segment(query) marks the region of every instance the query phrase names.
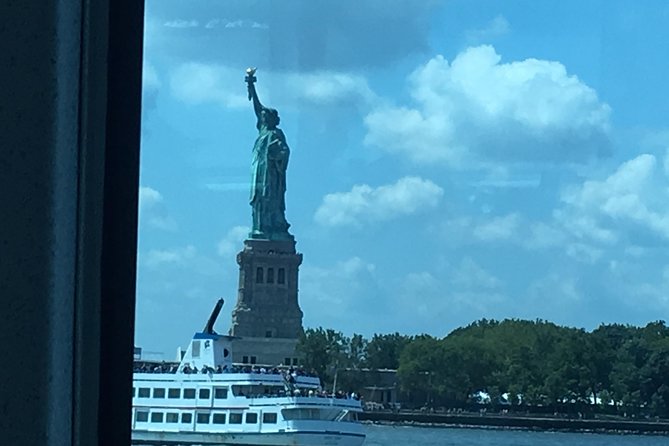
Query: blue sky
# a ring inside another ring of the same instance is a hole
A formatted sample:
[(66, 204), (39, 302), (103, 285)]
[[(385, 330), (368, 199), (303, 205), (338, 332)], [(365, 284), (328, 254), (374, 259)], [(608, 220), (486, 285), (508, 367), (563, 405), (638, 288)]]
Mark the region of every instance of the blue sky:
[(438, 337), (480, 318), (539, 318), (590, 329), (605, 321), (638, 324), (665, 318), (669, 309), (669, 85), (669, 2), (649, 0), (639, 4), (619, 1), (470, 1), (350, 0), (256, 1), (148, 0), (146, 16), (136, 344), (171, 357), (204, 322), (217, 297), (227, 300), (217, 328), (227, 330), (236, 296), (238, 270), (235, 259), (251, 222), (248, 195), (251, 151), (256, 134), (255, 117), (245, 94), (244, 69), (257, 66), (258, 92), (264, 104), (278, 109), (292, 155), (288, 169), (287, 218), (304, 259), (300, 272), (300, 299), (305, 327), (327, 326), (347, 333), (428, 333)]

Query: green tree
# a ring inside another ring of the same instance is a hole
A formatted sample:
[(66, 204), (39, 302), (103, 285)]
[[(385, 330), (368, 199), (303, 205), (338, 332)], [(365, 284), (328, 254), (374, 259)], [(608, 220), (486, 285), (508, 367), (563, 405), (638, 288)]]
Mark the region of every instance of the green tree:
[(366, 354), (366, 366), (372, 369), (397, 369), (399, 366), (399, 361), (402, 351), (409, 341), (409, 337), (400, 334), (396, 332), (397, 333), (384, 335), (375, 334), (367, 345)]
[(309, 329), (305, 330), (298, 343), (297, 348), (302, 355), (305, 368), (314, 370), (324, 381), (331, 382), (334, 376), (334, 371), (336, 367), (346, 363), (346, 347), (350, 341), (341, 333), (331, 329), (324, 329), (320, 327), (317, 329)]

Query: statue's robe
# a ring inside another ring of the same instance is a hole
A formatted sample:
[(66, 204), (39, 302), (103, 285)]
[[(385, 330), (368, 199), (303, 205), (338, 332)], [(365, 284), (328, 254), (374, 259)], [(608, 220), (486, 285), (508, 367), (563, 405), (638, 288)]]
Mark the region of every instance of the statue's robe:
[(289, 226), (285, 218), (286, 173), (289, 156), (289, 150), (282, 130), (275, 128), (271, 129), (264, 125), (259, 127), (259, 134), (253, 149), (252, 176), (250, 202), (253, 212), (253, 222), (252, 235), (263, 236), (270, 238), (281, 237), (281, 235), (289, 235), (287, 231)]

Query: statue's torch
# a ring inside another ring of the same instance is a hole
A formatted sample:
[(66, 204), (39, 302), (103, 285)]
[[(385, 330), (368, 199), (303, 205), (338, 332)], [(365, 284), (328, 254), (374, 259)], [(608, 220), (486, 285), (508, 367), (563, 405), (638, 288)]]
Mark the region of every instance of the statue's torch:
[(249, 67), (246, 71), (246, 75), (245, 80), (248, 85), (249, 89), (248, 90), (248, 99), (251, 100), (252, 98), (252, 88), (253, 84), (258, 80), (255, 76), (256, 68)]

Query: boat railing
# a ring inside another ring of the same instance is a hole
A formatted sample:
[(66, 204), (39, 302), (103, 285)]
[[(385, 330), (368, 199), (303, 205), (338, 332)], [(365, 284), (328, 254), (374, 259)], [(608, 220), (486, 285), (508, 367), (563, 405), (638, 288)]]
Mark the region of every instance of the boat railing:
[(262, 375), (291, 376), (294, 378), (302, 377), (319, 378), (315, 372), (309, 372), (303, 369), (292, 369), (278, 367), (268, 368), (262, 368), (239, 366), (235, 366), (229, 367), (225, 366), (209, 367), (206, 366), (200, 369), (188, 366), (179, 371), (179, 365), (172, 363), (162, 363), (158, 364), (150, 363), (136, 364), (133, 368), (133, 373), (177, 374), (175, 373), (192, 374), (239, 374)]

